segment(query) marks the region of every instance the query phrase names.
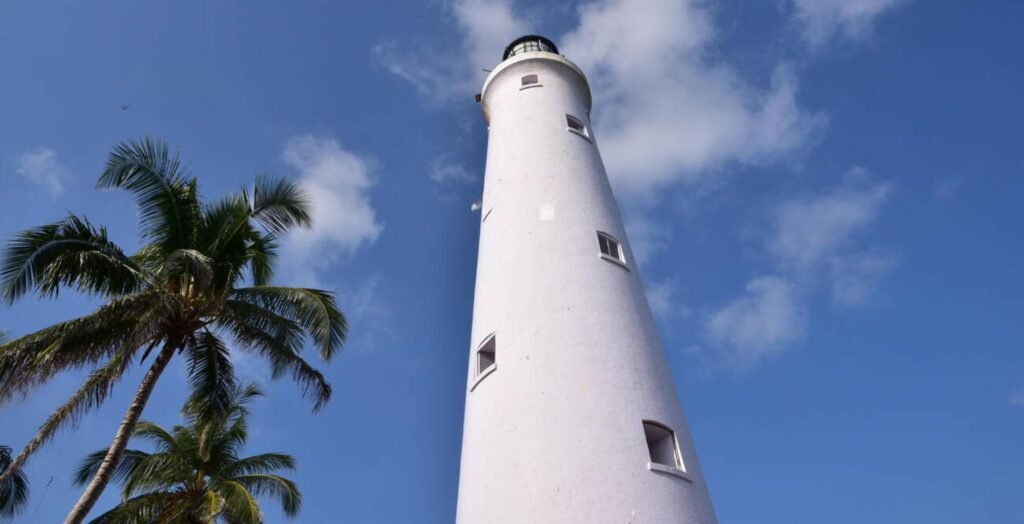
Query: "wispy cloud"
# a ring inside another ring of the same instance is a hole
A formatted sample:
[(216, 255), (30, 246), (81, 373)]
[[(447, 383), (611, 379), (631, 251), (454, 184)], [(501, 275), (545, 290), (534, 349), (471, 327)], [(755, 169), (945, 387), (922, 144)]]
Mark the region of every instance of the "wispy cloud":
[(775, 276), (763, 276), (748, 281), (744, 295), (731, 301), (708, 317), (705, 326), (707, 336), (715, 345), (726, 364), (741, 369), (749, 368), (770, 355), (784, 351), (794, 342), (802, 338), (807, 328), (807, 317), (806, 308), (793, 284), (786, 279)]
[(396, 337), (391, 309), (382, 295), (381, 286), (383, 279), (381, 274), (375, 273), (357, 284), (340, 290), (338, 294), (339, 303), (352, 327), (347, 346), (357, 351), (366, 352), (379, 350), (384, 343), (393, 341)]
[(465, 165), (445, 159), (439, 158), (432, 163), (429, 174), (430, 179), (437, 184), (469, 184), (478, 181), (479, 177), (471, 172)]
[(721, 172), (715, 169), (731, 162), (759, 163), (776, 160), (811, 143), (826, 121), (823, 115), (802, 109), (797, 101), (798, 81), (793, 69), (784, 63), (778, 63), (770, 86), (759, 87), (745, 80), (737, 71), (722, 60), (713, 58), (716, 31), (705, 3), (694, 0), (597, 0), (580, 6), (578, 27), (562, 38), (562, 50), (587, 73), (597, 99), (601, 100), (600, 111), (595, 111), (595, 124), (608, 170), (620, 198), (649, 197), (653, 192), (677, 182), (694, 182)]
[(387, 42), (376, 45), (373, 50), (375, 60), (390, 72), (412, 83), (420, 93), (433, 100), (443, 100), (470, 95), (478, 91), (485, 75), (484, 70), (489, 70), (500, 61), (500, 52), (509, 41), (528, 32), (529, 25), (513, 8), (511, 2), (503, 0), (456, 0), (444, 4), (445, 12), (459, 32), (459, 42), (455, 48), (441, 45), (418, 46), (414, 52), (395, 42)]
[(375, 242), (384, 227), (378, 220), (371, 201), (370, 192), (374, 184), (371, 161), (344, 149), (338, 141), (329, 137), (302, 135), (289, 140), (282, 154), (283, 161), (296, 171), (302, 185), (311, 197), (313, 205), (313, 225), (312, 229), (294, 231), (282, 242), (289, 256), (283, 260), (291, 281), (305, 285), (319, 285), (321, 272), (340, 257), (353, 254), (364, 244)]
[(864, 168), (854, 167), (838, 186), (822, 192), (795, 198), (782, 203), (774, 212), (774, 229), (768, 241), (768, 249), (785, 266), (799, 270), (810, 269), (839, 254), (848, 246), (857, 234), (861, 233), (875, 221), (883, 204), (889, 199), (893, 185), (884, 181), (875, 181)]
[(1024, 407), (1024, 387), (1012, 393), (1007, 400), (1013, 405), (1021, 407)]
[(901, 0), (790, 0), (795, 11), (794, 16), (799, 25), (804, 39), (811, 47), (818, 48), (839, 36), (854, 40), (860, 40), (870, 36), (874, 22), (882, 14), (905, 2)]
[(22, 153), (17, 159), (15, 168), (18, 174), (30, 182), (46, 190), (53, 199), (64, 193), (64, 182), (70, 178), (71, 172), (59, 161), (57, 152), (50, 148), (40, 147)]
[(877, 219), (893, 191), (891, 183), (877, 179), (861, 168), (854, 168), (835, 187), (791, 198), (777, 205), (771, 213), (771, 227), (763, 248), (772, 258), (774, 276), (754, 278), (747, 283), (745, 294), (708, 315), (705, 320), (705, 334), (725, 363), (747, 368), (769, 356), (783, 352), (801, 339), (808, 328), (807, 302), (818, 288), (826, 284), (833, 304), (839, 306), (864, 305), (879, 282), (899, 264), (899, 256), (878, 246), (865, 247), (859, 239)]

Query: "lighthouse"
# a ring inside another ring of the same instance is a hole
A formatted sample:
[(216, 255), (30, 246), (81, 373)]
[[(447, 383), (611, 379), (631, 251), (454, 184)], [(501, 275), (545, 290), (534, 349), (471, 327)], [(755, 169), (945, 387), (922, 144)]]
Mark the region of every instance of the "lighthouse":
[(478, 98), (489, 133), (483, 195), (456, 523), (461, 524), (516, 524), (619, 523), (710, 524), (716, 520), (639, 273), (598, 148), (599, 140), (590, 124), (591, 94), (586, 76), (545, 37), (530, 35), (515, 40), (505, 49), (502, 62), (489, 74)]

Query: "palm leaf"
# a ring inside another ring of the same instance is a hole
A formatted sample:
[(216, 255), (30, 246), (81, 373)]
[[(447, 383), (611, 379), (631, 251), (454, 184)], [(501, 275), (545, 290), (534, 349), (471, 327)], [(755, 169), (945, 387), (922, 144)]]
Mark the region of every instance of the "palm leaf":
[(134, 140), (116, 145), (109, 155), (104, 169), (97, 183), (98, 188), (117, 188), (124, 189), (135, 195), (139, 211), (143, 238), (162, 246), (166, 251), (191, 247), (200, 215), (195, 179), (189, 176), (177, 153), (171, 153), (167, 142), (146, 138), (138, 141)]
[(24, 508), (28, 501), (29, 482), (21, 468), (15, 466), (11, 456), (11, 448), (7, 446), (0, 446), (0, 472), (8, 473), (5, 480), (0, 483), (0, 519), (12, 518), (18, 515)]
[(298, 490), (297, 485), (292, 481), (276, 475), (266, 474), (252, 474), (233, 477), (231, 480), (239, 484), (255, 497), (272, 497), (280, 500), (284, 513), (291, 518), (297, 515), (301, 506), (301, 494)]
[(192, 392), (186, 407), (186, 412), (200, 420), (226, 416), (233, 400), (233, 394), (236, 388), (233, 368), (230, 357), (230, 351), (224, 342), (209, 330), (204, 330), (192, 338), (186, 349), (187, 368)]
[[(96, 473), (108, 453), (108, 449), (101, 449), (90, 454), (84, 459), (80, 463), (78, 467), (75, 471), (72, 480), (73, 484), (77, 486), (83, 486), (87, 484)], [(119, 481), (131, 475), (143, 460), (150, 456), (150, 454), (139, 450), (126, 449), (121, 460), (116, 467), (111, 480)]]
[(145, 280), (145, 276), (134, 262), (126, 256), (118, 246), (108, 239), (106, 229), (94, 228), (86, 219), (71, 215), (63, 220), (21, 232), (5, 248), (3, 265), (0, 269), (0, 294), (9, 305), (33, 287), (37, 287), (43, 296), (56, 296), (61, 286), (71, 286), (83, 292), (112, 296), (131, 292), (140, 288)]
[(0, 402), (8, 400), (15, 394), (23, 394), (60, 372), (92, 364), (111, 357), (120, 349), (133, 350), (160, 338), (162, 331), (159, 322), (161, 309), (165, 307), (161, 297), (153, 293), (143, 293), (112, 300), (89, 315), (59, 323), (0, 345)]
[(337, 306), (333, 294), (329, 292), (315, 289), (265, 286), (256, 286), (238, 289), (232, 292), (228, 298), (259, 306), (300, 324), (311, 337), (323, 360), (329, 360), (342, 346), (347, 336), (348, 325), (344, 315)]

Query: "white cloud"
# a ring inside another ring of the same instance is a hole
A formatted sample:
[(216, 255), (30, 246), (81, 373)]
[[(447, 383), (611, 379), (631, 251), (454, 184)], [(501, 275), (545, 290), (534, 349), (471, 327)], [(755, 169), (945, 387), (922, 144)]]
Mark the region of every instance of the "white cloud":
[(775, 212), (775, 229), (767, 247), (784, 265), (802, 270), (811, 268), (836, 255), (851, 243), (855, 235), (862, 232), (875, 221), (883, 205), (891, 195), (892, 185), (886, 182), (874, 182), (863, 168), (854, 168), (837, 188), (821, 193), (793, 199), (780, 205)]
[(412, 83), (420, 93), (434, 100), (443, 100), (470, 95), (478, 91), (486, 74), (483, 70), (490, 70), (500, 61), (502, 50), (511, 40), (528, 32), (528, 23), (514, 11), (510, 2), (503, 0), (456, 0), (446, 4), (446, 14), (450, 16), (460, 35), (460, 42), (456, 50), (436, 45), (422, 46), (415, 52), (402, 51), (395, 43), (378, 44), (373, 50), (376, 60), (390, 72)]
[(434, 182), (441, 185), (452, 184), (470, 184), (479, 180), (478, 176), (474, 174), (462, 164), (450, 161), (444, 158), (438, 158), (431, 165), (429, 175), (430, 179)]
[(677, 297), (678, 291), (678, 282), (676, 278), (671, 277), (659, 282), (653, 282), (645, 287), (646, 295), (650, 306), (654, 315), (660, 318), (667, 319), (679, 314), (685, 315), (689, 313), (688, 309), (678, 303)]
[(819, 47), (827, 43), (837, 35), (856, 40), (862, 39), (870, 35), (874, 21), (878, 16), (902, 3), (904, 0), (791, 0), (795, 13), (795, 17), (800, 26), (805, 41), (812, 47)]
[(42, 146), (28, 151), (20, 155), (16, 162), (16, 171), (27, 180), (47, 190), (54, 199), (64, 192), (64, 183), (70, 176), (70, 171), (59, 161), (56, 151)]
[(393, 328), (394, 324), (391, 310), (381, 295), (380, 286), (383, 279), (379, 273), (375, 273), (363, 280), (353, 287), (341, 290), (338, 295), (339, 304), (344, 312), (351, 327), (347, 346), (357, 351), (370, 352), (379, 349), (382, 339), (393, 340), (396, 335)]
[(649, 213), (633, 209), (624, 214), (625, 226), (633, 256), (638, 264), (645, 265), (655, 253), (663, 249), (669, 245), (672, 230), (667, 224), (653, 219)]
[(799, 150), (813, 140), (826, 121), (824, 117), (801, 109), (797, 101), (798, 81), (791, 67), (779, 63), (770, 86), (762, 89), (746, 81), (730, 66), (712, 58), (715, 30), (705, 4), (696, 0), (598, 0), (581, 6), (579, 26), (562, 38), (562, 51), (587, 72), (595, 96), (594, 125), (612, 181), (622, 198), (646, 197), (656, 190), (677, 182), (692, 182), (716, 173), (716, 169), (730, 162), (757, 163), (771, 161)]
[[(715, 30), (707, 6), (700, 0), (597, 0), (582, 4), (578, 10), (578, 25), (560, 39), (560, 50), (587, 73), (595, 98), (594, 123), (611, 179), (621, 198), (636, 199), (653, 195), (657, 189), (682, 181), (695, 181), (708, 176), (729, 162), (756, 163), (772, 161), (801, 150), (813, 142), (826, 121), (823, 115), (806, 111), (797, 103), (798, 81), (793, 68), (784, 63), (777, 64), (770, 86), (761, 87), (751, 84), (726, 63), (710, 58), (714, 50)], [(409, 81), (433, 100), (476, 93), (485, 76), (481, 69), (490, 69), (499, 62), (501, 50), (515, 37), (529, 32), (530, 24), (510, 0), (457, 0), (446, 6), (462, 38), (457, 51), (446, 52), (430, 46), (413, 53), (401, 53), (393, 43), (378, 45), (374, 51), (378, 61), (391, 72)]]
[(747, 368), (756, 364), (766, 357), (786, 350), (790, 345), (803, 337), (807, 326), (807, 314), (796, 289), (786, 279), (775, 276), (763, 276), (749, 281), (746, 286), (746, 294), (732, 301), (709, 317), (705, 325), (706, 335), (718, 348), (726, 363), (739, 368)]
[(296, 171), (302, 185), (311, 197), (313, 225), (312, 229), (292, 231), (284, 241), (284, 250), (289, 255), (281, 259), (294, 282), (306, 285), (317, 285), (319, 281), (318, 273), (340, 256), (351, 255), (366, 243), (373, 243), (384, 228), (378, 221), (370, 197), (370, 191), (374, 183), (372, 176), (372, 162), (346, 150), (333, 138), (302, 135), (289, 140), (282, 154), (283, 161)]
[(831, 294), (834, 305), (841, 306), (857, 306), (865, 304), (880, 281), (899, 265), (900, 257), (892, 253), (875, 249), (849, 255), (833, 257), (830, 261), (829, 277), (831, 281)]
[(835, 306), (856, 306), (865, 304), (880, 281), (899, 264), (899, 256), (885, 249), (862, 246), (858, 239), (877, 219), (892, 190), (891, 183), (874, 179), (863, 168), (854, 168), (837, 186), (816, 193), (795, 197), (780, 203), (772, 212), (771, 228), (764, 247), (773, 257), (774, 270), (778, 276), (757, 278), (748, 282), (745, 295), (730, 302), (705, 320), (705, 334), (726, 363), (746, 368), (767, 356), (783, 352), (801, 337), (807, 328), (807, 303), (823, 280), (827, 283), (832, 302)]
[(1018, 390), (1011, 394), (1008, 400), (1013, 405), (1021, 407), (1024, 407), (1024, 388)]

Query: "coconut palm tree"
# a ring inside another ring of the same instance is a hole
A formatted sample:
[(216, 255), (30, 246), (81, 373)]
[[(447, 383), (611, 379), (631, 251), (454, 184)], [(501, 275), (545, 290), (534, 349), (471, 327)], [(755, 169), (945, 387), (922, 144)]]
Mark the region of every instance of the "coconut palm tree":
[[(218, 416), (207, 416), (203, 398), (191, 399), (185, 410), (187, 422), (168, 431), (152, 423), (140, 421), (132, 436), (151, 442), (157, 450), (153, 453), (127, 449), (113, 476), (121, 483), (122, 503), (91, 522), (108, 524), (156, 522), (258, 524), (264, 519), (257, 498), (271, 497), (279, 500), (286, 515), (293, 518), (300, 510), (301, 496), (295, 483), (274, 473), (281, 470), (294, 470), (295, 459), (287, 454), (269, 453), (245, 457), (239, 456), (247, 440), (247, 404), (262, 394), (256, 386), (248, 385), (233, 389), (226, 412)], [(74, 479), (77, 484), (84, 484), (93, 476), (105, 458), (106, 450), (98, 450), (83, 460)]]
[[(0, 295), (9, 305), (33, 289), (44, 297), (55, 297), (65, 288), (104, 298), (105, 304), (86, 316), (59, 323), (0, 345), (0, 402), (25, 394), (63, 371), (91, 369), (81, 387), (49, 417), (13, 462), (16, 468), (61, 428), (73, 424), (106, 399), (117, 381), (134, 365), (151, 360), (108, 450), (94, 476), (65, 522), (80, 524), (109, 481), (158, 379), (172, 358), (179, 355), (186, 361), (190, 384), (213, 413), (227, 408), (235, 383), (230, 353), (238, 349), (267, 359), (275, 377), (288, 374), (314, 402), (314, 412), (328, 400), (332, 389), (321, 373), (299, 355), (308, 335), (323, 361), (327, 361), (343, 346), (348, 326), (331, 293), (314, 289), (270, 286), (279, 237), (292, 228), (310, 226), (307, 195), (294, 182), (258, 177), (253, 186), (209, 204), (200, 199), (195, 178), (164, 142), (148, 139), (119, 144), (112, 150), (96, 186), (102, 189), (124, 189), (136, 198), (143, 247), (130, 257), (108, 237), (106, 229), (76, 215), (20, 233), (8, 244), (0, 270)], [(235, 342), (230, 350), (225, 338)]]
[(0, 472), (10, 471), (10, 475), (0, 484), (0, 520), (12, 519), (22, 511), (28, 500), (28, 492), (29, 486), (28, 479), (20, 468), (10, 468), (13, 461), (10, 447), (0, 444)]

